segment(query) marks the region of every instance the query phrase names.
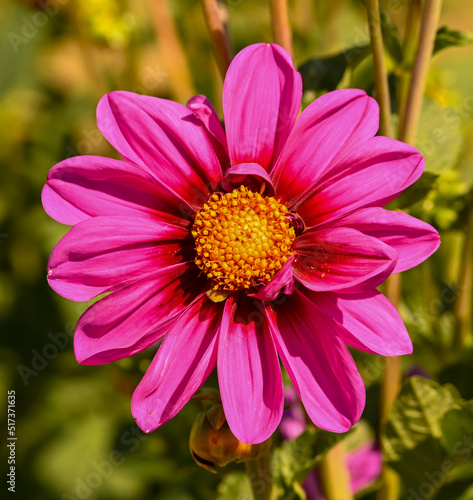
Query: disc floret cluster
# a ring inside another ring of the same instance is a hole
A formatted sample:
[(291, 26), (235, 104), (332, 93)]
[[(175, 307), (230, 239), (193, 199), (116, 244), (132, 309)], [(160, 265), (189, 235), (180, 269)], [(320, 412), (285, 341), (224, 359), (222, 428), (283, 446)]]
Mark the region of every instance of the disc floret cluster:
[(280, 270), (293, 252), (291, 246), (295, 238), (295, 231), (287, 217), (288, 209), (273, 197), (266, 197), (241, 185), (239, 188), (223, 195), (213, 194), (195, 217), (192, 233), (196, 243), (196, 257), (195, 262), (211, 281), (214, 290), (232, 290), (247, 289), (269, 282), (275, 273)]

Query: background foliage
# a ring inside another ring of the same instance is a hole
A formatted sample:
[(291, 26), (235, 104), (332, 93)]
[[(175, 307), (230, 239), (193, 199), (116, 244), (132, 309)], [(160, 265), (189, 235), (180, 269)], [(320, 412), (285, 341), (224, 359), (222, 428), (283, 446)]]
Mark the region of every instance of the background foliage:
[[(183, 52), (177, 49), (167, 23), (155, 18), (147, 0), (4, 0), (0, 6), (0, 279), (0, 380), (2, 404), (6, 406), (7, 389), (17, 391), (17, 495), (26, 499), (184, 500), (246, 497), (241, 465), (231, 466), (214, 476), (196, 467), (187, 448), (188, 433), (200, 406), (192, 401), (174, 420), (147, 437), (135, 427), (129, 408), (131, 394), (151, 360), (152, 351), (107, 366), (78, 366), (73, 356), (72, 335), (75, 322), (89, 304), (72, 303), (56, 295), (46, 284), (45, 271), (49, 251), (68, 229), (46, 217), (39, 198), (49, 168), (62, 159), (79, 154), (117, 156), (95, 127), (95, 107), (101, 95), (119, 88), (184, 102), (195, 93), (207, 94), (221, 114), (221, 86), (199, 2), (191, 0), (156, 1), (159, 5), (169, 4)], [(404, 274), (401, 311), (414, 342), (414, 356), (404, 358), (404, 373), (424, 376), (407, 379), (383, 433), (387, 461), (401, 476), (405, 497), (473, 500), (473, 374), (471, 328), (472, 219), (473, 151), (473, 49), (470, 35), (462, 31), (473, 25), (473, 7), (462, 0), (445, 0), (440, 30), (427, 86), (417, 145), (426, 157), (426, 174), (393, 205), (431, 223), (441, 231), (443, 246), (428, 262)], [(317, 96), (334, 88), (359, 87), (373, 93), (373, 72), (366, 16), (362, 3), (356, 0), (294, 0), (290, 5), (296, 60), (304, 77), (305, 106)], [(284, 444), (273, 458), (279, 490), (288, 498), (304, 497), (296, 483), (315, 465), (316, 458), (328, 445), (327, 436), (313, 437), (311, 429), (298, 442)], [(269, 6), (265, 0), (227, 0), (229, 20), (235, 51), (255, 42), (272, 41)], [(384, 33), (392, 88), (393, 122), (397, 121), (397, 87), (403, 75), (401, 52), (406, 0), (382, 1)], [(369, 391), (364, 418), (375, 432), (377, 425), (382, 359), (362, 353), (354, 354)], [(0, 456), (1, 469), (6, 466), (6, 448), (2, 445)], [(7, 424), (2, 410), (1, 433)]]

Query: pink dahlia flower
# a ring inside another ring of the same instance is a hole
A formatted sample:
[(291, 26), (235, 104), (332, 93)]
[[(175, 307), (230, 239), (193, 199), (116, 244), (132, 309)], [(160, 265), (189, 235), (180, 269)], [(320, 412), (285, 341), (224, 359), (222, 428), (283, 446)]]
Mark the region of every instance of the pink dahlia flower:
[(230, 429), (244, 443), (259, 443), (274, 433), (283, 413), (283, 387), (279, 356), (315, 425), (334, 432), (345, 432), (360, 418), (365, 402), (364, 385), (346, 345), (387, 356), (410, 353), (413, 348), (401, 318), (386, 298), (374, 288), (389, 275), (415, 266), (434, 252), (440, 241), (434, 228), (403, 213), (388, 211), (381, 208), (422, 175), (424, 160), (415, 148), (385, 137), (374, 137), (378, 127), (378, 108), (374, 100), (358, 89), (332, 91), (313, 102), (298, 118), (302, 92), (301, 79), (286, 52), (277, 45), (257, 44), (240, 51), (227, 72), (223, 94), (225, 130), (207, 98), (194, 96), (186, 106), (166, 100), (123, 92), (108, 93), (99, 103), (97, 117), (99, 130), (123, 157), (123, 161), (91, 156), (69, 158), (51, 169), (43, 194), (44, 209), (57, 221), (74, 226), (53, 250), (47, 267), (50, 287), (66, 298), (82, 302), (107, 293), (81, 316), (74, 335), (75, 358), (82, 364), (109, 363), (142, 351), (165, 337), (132, 399), (132, 412), (139, 426), (148, 433), (175, 416), (216, 367), (223, 405)]

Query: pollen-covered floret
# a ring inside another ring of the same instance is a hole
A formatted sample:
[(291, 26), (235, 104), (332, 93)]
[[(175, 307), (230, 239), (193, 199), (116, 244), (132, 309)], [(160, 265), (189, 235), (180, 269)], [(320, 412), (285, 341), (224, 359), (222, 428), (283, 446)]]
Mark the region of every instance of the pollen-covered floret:
[(196, 216), (192, 230), (192, 235), (195, 239), (196, 257), (195, 262), (211, 281), (214, 290), (232, 290), (245, 289), (268, 282), (282, 267), (293, 252), (291, 247), (295, 237), (295, 231), (290, 221), (285, 217), (288, 212), (287, 208), (272, 197), (265, 197), (240, 185), (239, 188), (222, 196), (213, 194)]

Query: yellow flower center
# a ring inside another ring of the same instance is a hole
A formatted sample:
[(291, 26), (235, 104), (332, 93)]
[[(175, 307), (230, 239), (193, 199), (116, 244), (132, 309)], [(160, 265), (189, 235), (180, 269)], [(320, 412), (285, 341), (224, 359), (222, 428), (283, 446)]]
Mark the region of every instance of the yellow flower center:
[(291, 246), (295, 238), (295, 231), (290, 222), (285, 216), (288, 212), (287, 208), (272, 197), (265, 197), (248, 189), (243, 185), (229, 193), (222, 195), (213, 194), (196, 216), (192, 230), (195, 241), (196, 254), (195, 263), (212, 282), (213, 289), (230, 291), (249, 288), (266, 283), (277, 273), (292, 254)]

